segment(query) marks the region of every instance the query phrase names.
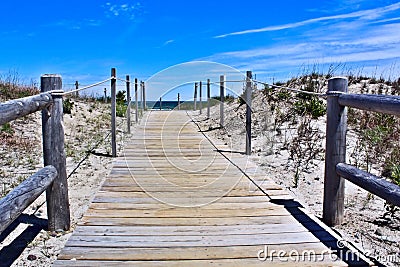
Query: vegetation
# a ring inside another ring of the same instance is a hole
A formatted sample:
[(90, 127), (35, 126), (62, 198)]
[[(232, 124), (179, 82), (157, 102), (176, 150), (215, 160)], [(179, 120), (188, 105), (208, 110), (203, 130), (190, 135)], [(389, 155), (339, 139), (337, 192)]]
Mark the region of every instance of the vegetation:
[(125, 117), (127, 109), (126, 102), (125, 102), (126, 97), (125, 95), (126, 91), (118, 91), (118, 92), (116, 95), (116, 113), (117, 117)]
[(5, 101), (13, 99), (21, 98), (33, 95), (40, 93), (35, 83), (33, 81), (29, 86), (25, 85), (20, 85), (22, 84), (20, 80), (19, 75), (16, 71), (11, 71), (4, 77), (0, 77), (0, 101)]
[(67, 98), (63, 100), (63, 113), (66, 114), (71, 114), (74, 103), (73, 102), (72, 103), (70, 98)]
[[(323, 158), (322, 140), (325, 138), (319, 134), (314, 122), (326, 114), (326, 101), (314, 95), (303, 93), (294, 93), (274, 85), (270, 86), (265, 86), (262, 91), (270, 107), (270, 111), (275, 119), (275, 129), (278, 135), (285, 131), (285, 143), (295, 168), (295, 176), (292, 183), (295, 188), (298, 184), (299, 173), (308, 167), (314, 159)], [(400, 186), (400, 118), (395, 116), (357, 110), (348, 108), (348, 120), (349, 128), (357, 132), (357, 140), (350, 163), (368, 171), (378, 170), (382, 176)], [(399, 95), (400, 78), (394, 81), (385, 80), (382, 76), (378, 78), (364, 76), (359, 73), (357, 75), (348, 74), (349, 86), (355, 85), (358, 93)], [(327, 80), (334, 75), (335, 68), (331, 68), (326, 76), (314, 70), (309, 74), (303, 74), (284, 83), (279, 83), (279, 86), (295, 88), (300, 88), (305, 91), (321, 93), (326, 90)], [(386, 202), (387, 214), (392, 214), (399, 209)], [(295, 135), (288, 129), (297, 124)], [(290, 137), (286, 136), (288, 132)]]

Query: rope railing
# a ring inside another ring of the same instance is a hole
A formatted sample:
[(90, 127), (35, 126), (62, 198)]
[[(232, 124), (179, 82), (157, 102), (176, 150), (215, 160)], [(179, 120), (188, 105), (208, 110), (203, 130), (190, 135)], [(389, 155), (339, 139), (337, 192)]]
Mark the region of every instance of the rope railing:
[[(304, 90), (286, 86), (271, 84), (252, 79), (251, 71), (247, 71), (247, 80), (229, 82), (241, 82), (245, 84), (245, 89), (243, 97), (246, 108), (246, 154), (251, 155), (251, 134), (252, 92), (254, 83), (265, 85), (272, 89), (286, 90), (293, 93), (310, 95), (327, 100), (327, 122), (325, 154), (324, 190), (323, 213), (323, 221), (330, 226), (336, 225), (342, 223), (343, 219), (344, 205), (344, 178), (358, 185), (364, 189), (384, 199), (389, 203), (400, 206), (400, 187), (394, 184), (385, 181), (381, 178), (360, 170), (352, 166), (345, 164), (346, 146), (345, 139), (347, 128), (347, 119), (345, 107), (349, 107), (364, 110), (399, 116), (400, 114), (400, 97), (389, 95), (373, 95), (353, 94), (348, 92), (348, 78), (338, 77), (329, 78), (327, 89), (325, 93)], [(220, 75), (220, 82), (213, 82), (207, 81), (208, 101), (209, 99), (209, 84), (217, 84), (220, 86), (220, 128), (225, 129), (224, 120), (224, 89), (226, 85), (225, 75)], [(194, 102), (196, 102), (197, 88), (197, 84), (195, 84)], [(210, 118), (209, 110), (206, 118)], [(210, 106), (208, 102), (208, 111)]]
[[(322, 98), (326, 98), (332, 95), (343, 94), (343, 92), (336, 91), (332, 91), (328, 93), (321, 93), (309, 91), (293, 88), (290, 87), (277, 85), (268, 83), (253, 79), (249, 80), (254, 83), (260, 84), (272, 87), (272, 89), (276, 88), (281, 89), (288, 91), (290, 91), (296, 93), (300, 93), (312, 95)], [(228, 80), (223, 82), (228, 83), (236, 83), (234, 82), (241, 83), (245, 83), (248, 81), (244, 80)], [(209, 84), (220, 84), (219, 80), (218, 82), (209, 82)], [(202, 81), (202, 83), (207, 84), (207, 82)]]
[(116, 79), (116, 77), (111, 77), (109, 78), (104, 80), (87, 86), (73, 90), (64, 92), (65, 91), (58, 91), (60, 90), (55, 91), (51, 91), (49, 92), (53, 95), (63, 96), (68, 95), (82, 91), (105, 83), (113, 79)]
[[(12, 100), (4, 103), (0, 103), (0, 124), (6, 123), (23, 116), (42, 110), (46, 110), (46, 112), (42, 112), (43, 158), (44, 166), (50, 166), (29, 178), (30, 183), (24, 183), (19, 187), (12, 191), (24, 189), (30, 191), (29, 186), (33, 185), (35, 189), (38, 184), (32, 184), (38, 176), (46, 178), (50, 182), (42, 185), (42, 189), (47, 191), (46, 201), (40, 204), (34, 212), (34, 213), (47, 202), (48, 226), (49, 231), (66, 231), (70, 229), (70, 215), (68, 193), (68, 185), (67, 181), (87, 158), (94, 149), (111, 136), (112, 156), (117, 157), (116, 140), (116, 130), (126, 120), (122, 120), (118, 125), (115, 123), (116, 117), (116, 96), (117, 80), (126, 82), (127, 92), (130, 92), (129, 76), (126, 76), (126, 80), (117, 78), (116, 71), (114, 67), (111, 72), (111, 77), (84, 87), (69, 91), (62, 90), (62, 79), (60, 75), (42, 75), (40, 85), (41, 93), (33, 96)], [(95, 142), (94, 146), (87, 150), (83, 158), (68, 175), (66, 170), (65, 139), (63, 123), (63, 97), (68, 95), (77, 93), (81, 91), (101, 85), (111, 80), (111, 129), (102, 140)], [(18, 206), (10, 202), (5, 208), (1, 210), (1, 214), (7, 214), (10, 206), (13, 210), (18, 209), (18, 212), (24, 210), (26, 207), (18, 202)], [(15, 219), (13, 214), (12, 218), (7, 218), (0, 216), (0, 221), (2, 224), (0, 228), (0, 234), (7, 225)], [(36, 194), (25, 194), (20, 198), (27, 199), (32, 202), (40, 195)], [(128, 129), (130, 129), (130, 109), (124, 114), (127, 118)], [(135, 79), (135, 94), (137, 99), (137, 79)], [(14, 199), (14, 193), (6, 195)], [(144, 84), (142, 84), (141, 89), (144, 96)], [(78, 87), (78, 81), (74, 85)], [(145, 99), (143, 95), (142, 102)]]
[(117, 80), (123, 82), (128, 83), (132, 82), (131, 81), (120, 78), (116, 78)]

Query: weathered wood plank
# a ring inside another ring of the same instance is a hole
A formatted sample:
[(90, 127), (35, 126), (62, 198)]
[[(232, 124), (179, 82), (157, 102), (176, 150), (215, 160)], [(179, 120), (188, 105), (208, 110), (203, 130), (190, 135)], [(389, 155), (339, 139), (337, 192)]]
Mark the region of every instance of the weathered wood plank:
[(47, 166), (28, 178), (11, 191), (10, 193), (0, 200), (0, 233), (4, 231), (17, 217), (47, 189), (49, 185), (53, 182), (57, 175), (57, 170), (52, 166)]
[[(177, 260), (221, 259), (244, 259), (248, 258), (253, 259), (257, 259), (257, 253), (265, 248), (264, 244), (261, 246), (257, 245), (253, 246), (239, 246), (217, 247), (213, 246), (205, 247), (196, 247), (188, 248), (174, 247), (166, 248), (162, 247), (158, 248), (148, 248), (144, 249), (136, 248), (125, 248), (111, 249), (107, 247), (98, 247), (94, 248), (86, 247), (65, 247), (59, 259), (66, 260), (72, 259), (74, 258), (80, 260), (134, 260), (151, 260), (155, 261), (160, 260), (170, 261)], [(286, 256), (291, 250), (296, 250), (300, 253), (313, 250), (318, 256), (329, 251), (321, 242), (315, 242), (313, 243), (289, 244), (270, 245), (268, 248), (271, 250), (281, 250), (286, 252)]]
[(365, 94), (343, 94), (339, 96), (338, 101), (340, 105), (345, 106), (356, 108), (363, 110), (371, 111), (400, 116), (400, 96), (385, 95)]
[[(192, 235), (176, 236), (146, 236), (144, 239), (143, 236), (136, 236), (132, 235), (128, 236), (82, 236), (72, 235), (68, 241), (68, 246), (83, 247), (98, 247), (121, 248), (131, 248), (168, 247), (187, 247), (228, 246), (273, 245), (277, 245), (287, 243), (293, 244), (296, 243), (312, 243), (320, 241), (321, 237), (318, 238), (311, 234), (306, 232), (299, 232), (295, 233), (285, 233), (284, 235), (280, 233), (272, 233), (264, 234), (260, 233), (256, 235), (212, 235), (196, 236)], [(333, 241), (334, 239), (326, 235), (326, 241)], [(316, 234), (324, 234), (322, 232)]]
[[(265, 261), (261, 261), (257, 259), (235, 259), (234, 261), (225, 259), (209, 260), (190, 260), (168, 261), (103, 261), (89, 261), (69, 260), (57, 261), (54, 266), (67, 266), (76, 267), (83, 266), (87, 267), (108, 266), (137, 266), (139, 267), (144, 266), (146, 267), (150, 265), (155, 267), (160, 266), (168, 267), (195, 266), (215, 266), (240, 267), (247, 266), (245, 267), (262, 266), (292, 266), (294, 265), (299, 267), (312, 266), (349, 266), (342, 262), (336, 262), (332, 260), (329, 260), (329, 255), (326, 255), (326, 257), (318, 262), (312, 263), (295, 260), (288, 257), (282, 257), (274, 259), (269, 259)], [(322, 258), (319, 253), (315, 258)]]
[(400, 206), (400, 187), (380, 177), (376, 176), (372, 174), (359, 169), (353, 166), (343, 163), (338, 163), (336, 169), (338, 175), (368, 191), (380, 197), (397, 206)]
[[(310, 230), (305, 228), (299, 223), (294, 223), (292, 224), (273, 224), (251, 225), (233, 225), (213, 226), (209, 225), (205, 226), (195, 226), (197, 225), (189, 226), (110, 226), (106, 227), (102, 226), (86, 226), (82, 225), (76, 229), (74, 233), (80, 236), (90, 235), (92, 236), (99, 235), (114, 236), (131, 235), (146, 236), (151, 235), (155, 236), (168, 235), (222, 235), (226, 234), (233, 235), (255, 234), (264, 233), (288, 233), (307, 232)], [(316, 228), (310, 228), (313, 230), (319, 230)]]
[(36, 95), (18, 99), (8, 101), (0, 104), (0, 125), (1, 125), (19, 118), (46, 108), (52, 104), (52, 97), (51, 93), (43, 93)]
[[(268, 224), (272, 224), (295, 223), (297, 220), (290, 215), (282, 216), (270, 216), (248, 217), (238, 216), (227, 218), (156, 218), (152, 217), (151, 219), (147, 218), (109, 218), (106, 220), (102, 217), (97, 217), (85, 216), (80, 224), (85, 225), (119, 226), (142, 226), (146, 225), (155, 226), (170, 226), (177, 225), (175, 226), (206, 225), (227, 225)], [(305, 216), (297, 216), (306, 222), (308, 218)]]
[(124, 218), (194, 218), (230, 218), (238, 216), (249, 217), (270, 216), (291, 215), (284, 207), (268, 207), (261, 209), (254, 210), (248, 209), (213, 209), (191, 208), (160, 209), (150, 210), (133, 210), (119, 209), (109, 210), (99, 209), (95, 210), (91, 209), (85, 214), (89, 216), (111, 218), (115, 217)]

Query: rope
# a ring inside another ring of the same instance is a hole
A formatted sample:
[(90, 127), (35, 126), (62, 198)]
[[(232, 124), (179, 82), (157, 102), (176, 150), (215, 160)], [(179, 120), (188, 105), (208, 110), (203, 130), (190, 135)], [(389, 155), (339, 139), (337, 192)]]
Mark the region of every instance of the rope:
[[(264, 85), (271, 86), (273, 90), (275, 88), (276, 88), (285, 90), (297, 93), (302, 93), (316, 96), (324, 99), (330, 96), (334, 96), (340, 94), (345, 94), (344, 92), (336, 91), (332, 91), (325, 93), (312, 92), (294, 88), (284, 86), (280, 86), (267, 83), (252, 79), (249, 81), (256, 83), (262, 84)], [(230, 81), (224, 81), (225, 83), (230, 82), (239, 82), (244, 83), (248, 81), (246, 80), (234, 80)], [(210, 82), (210, 84), (220, 84), (220, 81), (216, 82)], [(202, 82), (203, 84), (207, 84), (207, 82)]]
[(50, 92), (52, 95), (63, 96), (71, 94), (84, 90), (100, 85), (113, 79), (116, 79), (116, 77), (111, 77), (103, 81), (89, 85), (84, 87), (69, 91), (65, 92), (62, 92), (58, 90), (54, 91), (50, 91)]
[[(302, 90), (288, 87), (283, 86), (273, 85), (263, 82), (255, 80), (251, 80), (254, 82), (259, 83), (265, 85), (266, 85), (277, 88), (298, 93), (302, 93), (306, 94), (313, 95), (320, 97), (325, 97), (328, 95), (324, 93), (320, 93), (307, 91)], [(331, 95), (332, 93), (332, 92), (328, 94)]]
[(123, 79), (119, 78), (115, 78), (118, 80), (123, 82), (130, 83), (130, 81)]

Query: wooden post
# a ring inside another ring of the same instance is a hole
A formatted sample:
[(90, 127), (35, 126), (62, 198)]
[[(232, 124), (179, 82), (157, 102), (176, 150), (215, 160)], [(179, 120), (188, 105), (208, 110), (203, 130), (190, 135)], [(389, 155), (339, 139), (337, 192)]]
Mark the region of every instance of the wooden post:
[(209, 120), (210, 116), (210, 106), (211, 102), (210, 104), (211, 92), (210, 83), (210, 79), (207, 79), (207, 117)]
[(196, 111), (197, 109), (197, 105), (196, 107), (197, 103), (197, 91), (198, 85), (196, 81), (194, 91), (194, 106), (193, 110)]
[(107, 103), (107, 88), (104, 88), (104, 103)]
[(140, 112), (142, 117), (143, 113), (144, 107), (143, 104), (143, 83), (144, 82), (140, 81)]
[[(75, 88), (76, 90), (79, 89), (79, 83), (77, 80), (75, 83)], [(75, 94), (76, 97), (79, 97), (79, 92), (78, 90)]]
[(138, 119), (139, 121), (138, 114), (138, 80), (139, 79), (135, 78), (135, 121), (137, 125), (138, 123)]
[(127, 133), (130, 134), (131, 132), (131, 100), (130, 83), (130, 76), (128, 75), (126, 75), (126, 81), (127, 99), (128, 103), (127, 108)]
[(117, 155), (116, 142), (116, 69), (112, 67), (111, 72), (111, 78), (112, 76), (111, 83), (111, 141), (112, 153), (112, 157), (116, 157)]
[(180, 110), (180, 95), (178, 92), (178, 110)]
[(246, 155), (251, 155), (251, 117), (252, 109), (251, 111), (252, 101), (252, 83), (251, 81), (252, 77), (252, 73), (251, 71), (247, 71), (246, 76), (246, 89), (245, 94), (246, 100), (245, 98), (246, 104), (246, 151)]
[[(63, 114), (63, 99), (61, 95), (53, 94), (53, 104), (48, 111), (48, 109), (42, 110), (42, 126), (43, 146), (44, 166), (53, 165), (56, 169), (58, 174), (51, 185), (47, 188), (46, 193), (48, 220), (48, 231), (65, 231), (70, 229), (70, 215), (68, 193), (68, 188), (66, 168), (66, 158), (64, 150), (64, 137)], [(62, 89), (62, 78), (58, 75), (50, 75), (41, 75), (41, 92), (53, 91)]]
[(221, 75), (220, 78), (220, 127), (224, 127), (224, 102), (225, 98), (224, 94), (225, 84), (225, 75)]
[(143, 94), (143, 108), (145, 112), (147, 110), (146, 99), (146, 95), (145, 82), (142, 82), (143, 86), (142, 84)]
[(161, 112), (162, 108), (162, 99), (160, 96), (159, 103), (159, 109)]
[(339, 163), (345, 163), (346, 157), (346, 140), (347, 118), (347, 109), (339, 104), (338, 101), (339, 95), (334, 93), (336, 91), (347, 93), (348, 87), (348, 82), (346, 78), (339, 78), (338, 77), (329, 79), (328, 84), (327, 115), (326, 142), (325, 167), (324, 188), (323, 211), (323, 221), (329, 226), (341, 224), (343, 220), (344, 204), (344, 198), (345, 180), (336, 173), (336, 165)]
[(201, 115), (202, 113), (202, 83), (200, 80), (199, 85), (199, 102), (200, 100), (199, 105), (199, 110)]

